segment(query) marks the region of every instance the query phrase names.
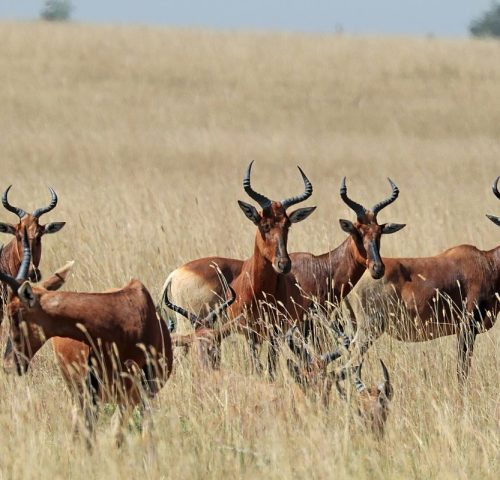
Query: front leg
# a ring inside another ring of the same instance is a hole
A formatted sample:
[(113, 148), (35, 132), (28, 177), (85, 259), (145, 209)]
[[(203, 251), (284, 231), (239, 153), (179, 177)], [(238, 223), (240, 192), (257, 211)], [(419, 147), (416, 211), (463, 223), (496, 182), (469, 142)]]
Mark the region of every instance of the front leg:
[(470, 370), (475, 340), (478, 333), (478, 326), (482, 323), (483, 319), (486, 314), (486, 310), (476, 308), (470, 321), (461, 322), (457, 333), (458, 347), (458, 363), (457, 372), (459, 384), (462, 388), (463, 387), (467, 379)]

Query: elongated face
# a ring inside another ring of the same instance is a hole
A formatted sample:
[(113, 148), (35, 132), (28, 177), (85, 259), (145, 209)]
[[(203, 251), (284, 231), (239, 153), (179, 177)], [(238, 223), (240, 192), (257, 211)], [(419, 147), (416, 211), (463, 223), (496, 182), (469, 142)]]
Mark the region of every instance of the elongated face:
[(261, 255), (272, 264), (274, 270), (279, 274), (285, 274), (291, 271), (291, 261), (288, 255), (287, 248), (288, 231), (292, 223), (296, 223), (305, 219), (314, 211), (315, 207), (301, 208), (288, 215), (285, 210), (290, 207), (306, 200), (310, 197), (313, 191), (312, 185), (300, 167), (298, 167), (304, 183), (304, 193), (276, 202), (257, 192), (252, 188), (250, 179), (253, 160), (248, 166), (243, 181), (243, 188), (248, 195), (259, 204), (263, 211), (259, 213), (254, 206), (242, 201), (238, 201), (240, 207), (245, 214), (258, 228), (258, 233), (256, 239), (256, 245)]
[(398, 198), (399, 190), (395, 183), (388, 178), (392, 191), (390, 196), (374, 205), (371, 209), (367, 209), (347, 196), (346, 178), (344, 177), (341, 183), (340, 194), (342, 199), (356, 214), (357, 219), (355, 223), (343, 219), (339, 220), (342, 229), (353, 237), (359, 252), (366, 262), (366, 267), (374, 279), (378, 279), (382, 278), (385, 272), (385, 267), (380, 255), (380, 242), (382, 234), (387, 234), (394, 233), (405, 227), (405, 224), (393, 224), (391, 223), (379, 225), (377, 219), (377, 214), (383, 209), (394, 202)]
[(394, 233), (403, 228), (405, 224), (385, 224), (379, 225), (375, 215), (371, 212), (366, 212), (363, 218), (359, 218), (354, 223), (347, 220), (340, 220), (341, 228), (352, 236), (361, 254), (365, 259), (367, 268), (374, 279), (379, 279), (383, 277), (385, 272), (385, 267), (380, 254), (380, 244), (382, 234)]
[(293, 211), (289, 216), (279, 202), (272, 202), (268, 208), (263, 209), (260, 213), (251, 205), (239, 201), (240, 207), (248, 218), (258, 227), (258, 232), (256, 242), (258, 248), (260, 252), (272, 265), (277, 274), (285, 274), (290, 272), (291, 268), (291, 262), (287, 249), (288, 234), (291, 224), (299, 222), (305, 219), (314, 211), (315, 207), (303, 208)]

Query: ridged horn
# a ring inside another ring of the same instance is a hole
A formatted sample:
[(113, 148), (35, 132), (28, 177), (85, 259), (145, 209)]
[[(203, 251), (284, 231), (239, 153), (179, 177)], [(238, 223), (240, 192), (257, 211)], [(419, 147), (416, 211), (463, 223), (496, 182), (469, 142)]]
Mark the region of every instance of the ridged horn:
[(2, 195), (2, 203), (5, 208), (9, 211), (15, 214), (21, 219), (26, 215), (26, 212), (22, 209), (14, 206), (9, 203), (8, 198), (8, 194), (12, 186), (13, 185), (9, 185)]
[(171, 303), (168, 297), (168, 288), (165, 288), (163, 297), (163, 301), (167, 307), (174, 311), (174, 312), (178, 313), (188, 319), (192, 324), (198, 320), (197, 316), (189, 312), (181, 307)]
[(492, 190), (496, 197), (500, 199), (500, 193), (498, 189), (498, 184), (500, 177), (499, 175), (494, 181), (492, 185)]
[(259, 204), (262, 209), (265, 209), (270, 207), (272, 203), (270, 199), (263, 195), (253, 190), (251, 186), (251, 179), (250, 181), (252, 165), (254, 161), (252, 160), (248, 166), (243, 181), (243, 187), (246, 193), (254, 200)]
[(58, 202), (58, 198), (56, 192), (50, 187), (48, 187), (49, 190), (51, 194), (51, 199), (50, 204), (46, 207), (42, 207), (35, 210), (32, 215), (33, 217), (38, 218), (42, 215), (49, 212), (55, 208)]
[[(337, 321), (333, 321), (330, 325), (330, 327), (336, 335), (340, 338), (345, 349), (348, 350), (350, 346), (351, 341), (349, 337), (345, 333), (342, 327)], [(337, 349), (321, 356), (321, 360), (328, 364), (342, 356), (342, 352)]]
[(280, 202), (282, 206), (285, 210), (289, 207), (298, 203), (302, 202), (306, 200), (311, 196), (313, 192), (313, 188), (311, 183), (301, 168), (298, 165), (297, 167), (299, 170), (303, 180), (304, 184), (304, 192), (300, 195), (285, 199)]
[(382, 360), (380, 359), (379, 359), (383, 371), (384, 381), (385, 382), (390, 384), (390, 379), (388, 371), (386, 366)]
[(363, 392), (366, 388), (364, 384), (361, 379), (361, 374), (363, 362), (361, 362), (361, 364), (354, 369), (354, 382), (356, 389), (359, 393)]
[(229, 307), (236, 299), (236, 294), (233, 288), (229, 285), (228, 285), (231, 295), (231, 297), (223, 303), (219, 305), (206, 316), (205, 318), (197, 320), (193, 325), (194, 327), (205, 326), (212, 327), (218, 315)]
[(347, 196), (346, 177), (342, 178), (340, 190), (340, 195), (342, 199), (356, 214), (357, 218), (362, 219), (365, 215), (367, 211), (362, 205), (354, 201)]
[(217, 317), (222, 311), (226, 309), (234, 302), (236, 298), (236, 294), (233, 288), (229, 285), (229, 289), (231, 293), (231, 297), (223, 303), (217, 307), (206, 316), (202, 318), (188, 311), (183, 308), (171, 303), (168, 297), (168, 288), (165, 288), (164, 293), (163, 300), (166, 306), (172, 310), (178, 313), (188, 319), (194, 327), (207, 326), (211, 327)]
[(31, 261), (31, 254), (28, 236), (26, 227), (24, 227), (23, 236), (23, 258), (18, 272), (16, 278), (17, 281), (21, 283), (27, 279), (30, 265)]
[(378, 387), (379, 391), (383, 391), (388, 399), (391, 400), (393, 396), (393, 389), (387, 368), (384, 363), (381, 359), (379, 359), (383, 372), (384, 380)]
[(384, 208), (392, 203), (397, 199), (399, 194), (399, 190), (395, 183), (389, 178), (387, 178), (391, 186), (392, 190), (391, 196), (378, 203), (372, 207), (372, 212), (376, 215)]
[(291, 326), (287, 331), (285, 335), (285, 339), (288, 346), (294, 355), (295, 355), (304, 361), (308, 365), (312, 364), (312, 360), (311, 356), (303, 344), (299, 345), (294, 338), (294, 333), (297, 328), (296, 326)]

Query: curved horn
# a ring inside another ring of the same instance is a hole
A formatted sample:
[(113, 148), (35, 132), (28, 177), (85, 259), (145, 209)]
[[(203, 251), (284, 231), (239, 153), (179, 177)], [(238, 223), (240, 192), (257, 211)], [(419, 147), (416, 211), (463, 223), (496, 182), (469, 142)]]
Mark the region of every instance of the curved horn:
[(204, 318), (200, 320), (199, 319), (193, 324), (195, 327), (204, 326), (212, 326), (216, 319), (219, 314), (230, 306), (236, 299), (236, 294), (233, 288), (229, 284), (228, 287), (231, 293), (231, 297), (223, 303), (218, 306), (212, 311)]
[(26, 227), (24, 227), (23, 236), (23, 257), (16, 279), (20, 284), (27, 279), (29, 269), (31, 261), (31, 253), (30, 248), (27, 231)]
[(379, 359), (383, 371), (384, 381), (378, 387), (379, 391), (383, 391), (388, 399), (391, 400), (393, 396), (393, 389), (390, 380), (389, 374), (387, 368), (384, 363), (381, 359)]
[(282, 206), (285, 210), (289, 207), (296, 204), (304, 201), (310, 197), (313, 192), (313, 188), (311, 183), (301, 168), (298, 165), (297, 167), (299, 170), (303, 180), (305, 189), (303, 193), (300, 195), (285, 199), (280, 202)]
[(308, 365), (312, 363), (312, 359), (311, 356), (303, 344), (300, 345), (296, 343), (294, 337), (294, 333), (297, 328), (296, 326), (291, 326), (287, 331), (285, 335), (285, 339), (287, 343), (288, 347), (289, 347), (293, 354), (297, 356), (308, 364)]
[(361, 379), (361, 373), (363, 362), (361, 362), (361, 364), (354, 369), (354, 382), (356, 389), (359, 393), (363, 392), (366, 388), (364, 384)]
[(42, 215), (49, 212), (55, 208), (58, 202), (58, 198), (57, 195), (54, 190), (50, 187), (48, 187), (51, 194), (51, 200), (50, 204), (46, 207), (39, 208), (34, 211), (32, 215), (33, 217), (38, 218)]
[(351, 338), (346, 334), (343, 327), (339, 322), (335, 320), (330, 325), (330, 326), (333, 331), (342, 341), (342, 344), (347, 351), (350, 347), (351, 342)]
[[(350, 346), (351, 340), (348, 335), (346, 335), (344, 331), (342, 326), (340, 325), (338, 321), (332, 321), (330, 327), (336, 335), (340, 338), (345, 349), (348, 350)], [(321, 360), (328, 364), (342, 356), (342, 352), (338, 349), (321, 356)]]
[[(0, 281), (1, 281), (7, 284), (11, 288), (14, 293), (16, 293), (20, 285), (20, 283), (13, 277), (7, 274), (0, 270)], [(3, 244), (1, 247), (0, 245), (0, 256), (1, 256), (3, 248)]]
[(384, 363), (381, 359), (379, 359), (383, 371), (384, 381), (385, 382), (390, 384), (390, 379), (389, 374), (387, 368)]
[(360, 204), (352, 200), (347, 196), (346, 177), (343, 177), (341, 184), (340, 191), (340, 195), (342, 199), (356, 214), (357, 218), (363, 218), (366, 213), (366, 209)]
[(500, 199), (500, 193), (498, 189), (498, 182), (500, 178), (500, 176), (498, 176), (493, 183), (492, 186), (493, 193), (494, 193), (496, 197)]
[(336, 360), (342, 356), (342, 354), (339, 350), (335, 350), (333, 351), (328, 353), (321, 356), (320, 359), (327, 365), (333, 361)]
[(262, 210), (270, 207), (272, 203), (270, 199), (263, 195), (253, 190), (251, 186), (251, 180), (250, 182), (251, 172), (252, 166), (254, 161), (252, 160), (248, 166), (243, 181), (243, 187), (246, 193), (261, 206)]
[(189, 320), (192, 324), (196, 322), (199, 318), (197, 316), (178, 306), (170, 302), (169, 298), (168, 297), (168, 288), (165, 288), (163, 297), (163, 301), (167, 307), (183, 316)]
[(234, 302), (236, 298), (236, 293), (230, 285), (229, 288), (232, 297), (222, 304), (217, 307), (212, 311), (205, 317), (201, 318), (194, 314), (174, 304), (172, 304), (168, 298), (168, 288), (165, 288), (164, 293), (163, 300), (166, 306), (176, 312), (188, 319), (194, 327), (207, 326), (211, 326), (221, 311), (225, 310), (227, 308)]
[(3, 194), (2, 199), (2, 203), (5, 208), (9, 211), (15, 214), (21, 219), (26, 215), (26, 212), (22, 209), (11, 205), (8, 201), (8, 194), (12, 186), (13, 185), (9, 185), (9, 187), (7, 188)]
[(399, 190), (395, 183), (388, 177), (389, 178), (387, 178), (391, 186), (392, 190), (391, 196), (373, 206), (372, 208), (372, 212), (373, 212), (375, 216), (381, 210), (392, 203), (397, 199), (399, 194)]

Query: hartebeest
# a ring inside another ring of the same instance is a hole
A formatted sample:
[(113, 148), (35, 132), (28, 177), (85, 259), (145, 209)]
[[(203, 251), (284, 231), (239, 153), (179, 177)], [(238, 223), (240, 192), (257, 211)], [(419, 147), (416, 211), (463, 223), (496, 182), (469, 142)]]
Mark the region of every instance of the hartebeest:
[[(35, 209), (31, 214), (18, 207), (11, 205), (8, 200), (8, 194), (12, 186), (11, 184), (2, 195), (2, 205), (9, 211), (17, 215), (19, 219), (19, 224), (13, 224), (0, 222), (0, 232), (12, 234), (15, 238), (5, 245), (0, 256), (0, 269), (12, 276), (16, 275), (21, 264), (23, 247), (22, 246), (23, 232), (26, 227), (32, 255), (33, 269), (29, 277), (33, 279), (40, 279), (39, 266), (42, 252), (41, 239), (43, 235), (55, 233), (64, 228), (65, 222), (53, 222), (42, 226), (39, 222), (42, 215), (49, 212), (55, 208), (58, 202), (58, 198), (56, 193), (53, 189), (49, 187), (51, 195), (51, 201), (48, 206)], [(6, 301), (6, 287), (2, 282), (1, 287), (2, 300)], [(3, 302), (2, 304), (2, 316), (3, 318)]]
[[(287, 332), (286, 339), (291, 351), (300, 359), (299, 363), (289, 358), (287, 362), (288, 371), (305, 393), (310, 390), (320, 393), (324, 406), (329, 407), (330, 392), (334, 382), (341, 399), (347, 400), (348, 396), (345, 388), (340, 385), (345, 378), (346, 370), (327, 372), (328, 364), (340, 357), (337, 347), (331, 352), (321, 355), (317, 355), (309, 350), (308, 346), (303, 341), (299, 343), (294, 337), (294, 328)], [(377, 437), (382, 436), (389, 411), (389, 404), (393, 396), (393, 389), (387, 368), (382, 360), (380, 360), (383, 374), (383, 381), (376, 385), (366, 386), (361, 379), (362, 362), (353, 372), (353, 379), (358, 395), (354, 400), (358, 407), (358, 413), (367, 425)], [(351, 340), (343, 331), (339, 331), (334, 321), (332, 325), (336, 334), (340, 337), (345, 348), (349, 348)]]
[[(413, 342), (427, 341), (443, 336), (456, 334), (458, 338), (458, 375), (460, 384), (468, 377), (475, 339), (479, 332), (489, 330), (494, 325), (499, 306), (498, 297), (500, 290), (500, 246), (484, 251), (470, 245), (459, 245), (432, 257), (422, 258), (382, 258), (387, 270), (382, 282), (372, 282), (369, 278), (363, 279), (352, 293), (352, 303), (359, 299), (356, 318), (357, 333), (353, 343), (358, 353), (363, 355), (373, 341), (385, 332), (399, 340)], [(493, 183), (493, 193), (500, 199), (500, 194), (497, 187), (500, 176)], [(500, 225), (500, 217), (487, 215), (495, 224)]]
[[(310, 352), (306, 345), (297, 343), (293, 336), (296, 327), (291, 327), (286, 334), (286, 340), (292, 352), (301, 360), (300, 364), (289, 358), (287, 364), (290, 374), (305, 393), (310, 389), (320, 391), (324, 405), (328, 408), (331, 388), (334, 381), (341, 398), (347, 399), (346, 391), (339, 383), (344, 379), (341, 374), (346, 373), (327, 372), (328, 365), (340, 356), (336, 347), (332, 352), (319, 356)], [(389, 409), (389, 404), (393, 396), (393, 389), (385, 363), (380, 359), (384, 379), (381, 383), (367, 387), (361, 379), (361, 365), (355, 369), (353, 379), (358, 395), (356, 399), (359, 414), (376, 436), (383, 435)], [(235, 300), (236, 293), (231, 289), (232, 297), (228, 300), (216, 311), (211, 312), (204, 319), (170, 302), (167, 291), (164, 301), (167, 307), (175, 311), (190, 320), (192, 324), (199, 327), (197, 336), (173, 335), (173, 344), (183, 345), (191, 343), (194, 339), (209, 339), (218, 334), (208, 327), (214, 322), (217, 313), (223, 310)], [(345, 348), (349, 348), (350, 340), (343, 332), (336, 329), (336, 325), (332, 324), (336, 334), (340, 336)]]
[[(305, 188), (304, 192), (297, 196), (279, 201), (273, 201), (252, 189), (250, 181), (252, 162), (248, 166), (243, 182), (244, 191), (263, 208), (260, 213), (251, 205), (238, 200), (240, 207), (245, 214), (257, 227), (253, 255), (247, 260), (239, 263), (237, 275), (231, 272), (232, 260), (209, 257), (185, 264), (170, 275), (163, 292), (163, 299), (168, 292), (171, 277), (182, 278), (183, 287), (175, 296), (175, 302), (199, 313), (199, 308), (192, 309), (194, 299), (197, 305), (204, 305), (207, 298), (212, 309), (215, 303), (213, 290), (223, 293), (217, 273), (212, 264), (220, 265), (227, 282), (236, 292), (236, 302), (228, 308), (228, 317), (234, 320), (218, 329), (198, 329), (194, 335), (198, 337), (210, 337), (213, 342), (215, 352), (219, 352), (218, 346), (223, 338), (234, 330), (244, 334), (252, 347), (262, 343), (264, 339), (269, 338), (271, 343), (269, 358), (269, 374), (273, 375), (276, 356), (275, 348), (279, 328), (300, 317), (302, 297), (298, 289), (286, 274), (290, 272), (292, 263), (287, 252), (287, 239), (290, 226), (305, 219), (314, 211), (315, 207), (301, 208), (289, 214), (285, 211), (291, 206), (304, 201), (312, 195), (313, 188), (311, 183), (299, 167)], [(175, 342), (187, 342), (190, 337), (186, 336), (182, 339), (175, 337)], [(218, 363), (218, 355), (214, 355), (213, 362), (215, 367)], [(255, 358), (257, 367), (260, 362)]]
[[(348, 220), (340, 220), (341, 228), (350, 235), (342, 244), (330, 252), (317, 256), (310, 253), (290, 253), (291, 271), (286, 282), (299, 285), (303, 296), (300, 303), (308, 308), (314, 305), (324, 308), (329, 303), (340, 302), (343, 298), (359, 280), (364, 272), (368, 268), (372, 277), (378, 279), (384, 275), (384, 265), (379, 253), (381, 236), (401, 230), (406, 225), (390, 223), (379, 225), (377, 219), (379, 212), (397, 199), (399, 191), (396, 185), (389, 179), (392, 191), (389, 197), (374, 205), (370, 211), (348, 197), (345, 176), (341, 182), (340, 195), (343, 201), (355, 212), (357, 219), (355, 223)], [(212, 308), (223, 295), (224, 282), (231, 284), (236, 278), (241, 277), (244, 261), (218, 257), (210, 257), (193, 261), (182, 266), (171, 273), (164, 284), (162, 298), (168, 289), (173, 303), (187, 306), (194, 312), (202, 312), (206, 308)], [(214, 263), (219, 269), (213, 268)]]
[[(10, 334), (15, 362), (27, 363), (36, 352), (24, 334), (31, 324), (36, 325), (43, 333), (44, 338), (67, 337), (88, 346), (90, 350), (88, 362), (89, 368), (86, 384), (93, 398), (102, 397), (118, 403), (120, 420), (116, 432), (118, 444), (122, 438), (122, 425), (131, 413), (131, 409), (143, 399), (145, 394), (153, 395), (159, 391), (171, 373), (173, 357), (170, 335), (162, 320), (157, 317), (154, 303), (148, 291), (140, 281), (134, 279), (122, 288), (100, 293), (60, 292), (47, 290), (44, 286), (32, 284), (26, 280), (31, 256), (26, 233), (23, 242), (23, 259), (16, 278), (0, 270), (0, 279), (9, 285), (12, 291), (12, 297), (8, 305), (11, 328)], [(88, 402), (83, 401), (87, 429), (91, 432), (93, 425), (93, 410)], [(21, 374), (26, 368), (17, 368)], [(78, 354), (76, 348), (72, 354)]]

